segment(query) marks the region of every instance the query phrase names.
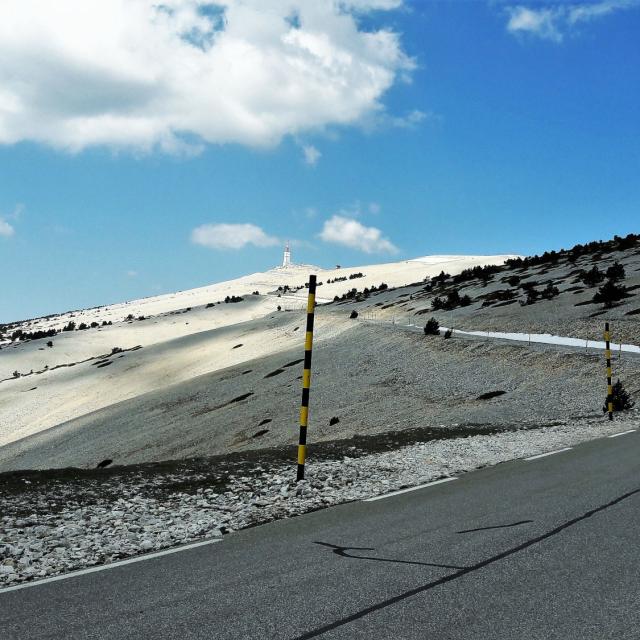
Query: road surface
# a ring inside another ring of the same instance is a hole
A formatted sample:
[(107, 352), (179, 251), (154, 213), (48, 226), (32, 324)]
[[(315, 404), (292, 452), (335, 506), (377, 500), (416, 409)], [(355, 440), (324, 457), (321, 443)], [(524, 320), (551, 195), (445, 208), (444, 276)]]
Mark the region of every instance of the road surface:
[(0, 592), (0, 637), (14, 640), (46, 638), (137, 639), (245, 639), (249, 638), (396, 639), (567, 639), (640, 638), (640, 431), (613, 438), (606, 438), (551, 455), (530, 460), (518, 460), (463, 475), (456, 480), (369, 502), (355, 502), (234, 533), (221, 542), (17, 590)]

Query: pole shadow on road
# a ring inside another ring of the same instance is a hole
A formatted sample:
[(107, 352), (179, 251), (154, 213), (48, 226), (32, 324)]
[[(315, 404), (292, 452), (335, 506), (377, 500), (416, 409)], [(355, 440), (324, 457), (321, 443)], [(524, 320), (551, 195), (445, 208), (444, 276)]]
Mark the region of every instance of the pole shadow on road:
[(376, 551), (372, 548), (345, 547), (324, 542), (314, 541), (314, 544), (316, 544), (331, 548), (334, 554), (348, 558), (363, 560), (368, 560), (393, 563), (417, 565), (456, 570), (461, 570), (467, 568), (460, 566), (414, 561), (375, 557), (375, 556), (352, 555), (347, 551)]
[(367, 548), (346, 547), (320, 542), (314, 543), (331, 548), (336, 555), (347, 558), (418, 564), (455, 569), (454, 572), (383, 600), (347, 615), (342, 618), (308, 631), (298, 636), (293, 640), (309, 640), (349, 624), (366, 616), (440, 586), (454, 581), (464, 576), (483, 569), (493, 564), (501, 561), (553, 537), (561, 533), (567, 529), (633, 497), (640, 494), (640, 487), (616, 497), (606, 503), (602, 504), (558, 525), (547, 531), (467, 567), (453, 567), (445, 565), (437, 565), (353, 555), (348, 554), (348, 550), (361, 551), (368, 551), (373, 549)]
[(458, 531), (456, 533), (460, 534), (476, 532), (498, 529), (515, 527), (524, 524), (533, 523), (533, 520), (524, 520), (513, 523), (501, 525), (496, 525), (483, 527), (464, 530)]

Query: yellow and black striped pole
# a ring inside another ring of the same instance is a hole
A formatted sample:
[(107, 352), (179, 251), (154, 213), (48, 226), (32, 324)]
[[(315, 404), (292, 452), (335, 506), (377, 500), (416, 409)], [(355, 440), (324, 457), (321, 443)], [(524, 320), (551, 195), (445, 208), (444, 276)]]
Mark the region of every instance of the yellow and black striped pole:
[(297, 467), (297, 481), (303, 480), (305, 471), (306, 447), (307, 431), (309, 412), (309, 402), (313, 337), (314, 316), (316, 285), (316, 275), (310, 275), (307, 308), (307, 315), (305, 339), (305, 347), (304, 366), (302, 384), (302, 398), (300, 412), (300, 426), (298, 452)]
[(606, 322), (604, 335), (606, 355), (607, 379), (607, 406), (609, 421), (613, 420), (613, 400), (612, 377), (611, 361), (610, 338), (609, 322)]

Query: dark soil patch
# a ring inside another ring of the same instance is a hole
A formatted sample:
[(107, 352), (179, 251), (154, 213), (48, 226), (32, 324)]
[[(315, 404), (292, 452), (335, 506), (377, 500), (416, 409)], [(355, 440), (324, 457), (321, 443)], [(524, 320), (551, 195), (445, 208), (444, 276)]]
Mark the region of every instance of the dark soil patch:
[(180, 407), (193, 403), (197, 397), (196, 395), (183, 395), (171, 401), (167, 401), (158, 405), (157, 409), (164, 412), (168, 412)]
[(103, 368), (112, 364), (112, 361), (107, 361), (97, 365), (97, 368)]
[(231, 349), (236, 349), (241, 347), (244, 345), (241, 343), (236, 345)]
[(502, 390), (498, 390), (496, 391), (488, 392), (481, 395), (477, 397), (477, 400), (487, 400), (506, 394), (506, 391)]
[(200, 416), (217, 410), (228, 406), (242, 401), (253, 395), (253, 392), (249, 392), (242, 395), (232, 399), (225, 403), (211, 407), (204, 407), (194, 412), (192, 415), (194, 417)]
[(241, 375), (245, 375), (252, 372), (252, 370), (246, 370), (242, 372)]
[(639, 308), (637, 309), (636, 309), (626, 312), (625, 315), (636, 315), (640, 314), (640, 308)]
[(284, 365), (282, 366), (285, 368), (291, 367), (303, 362), (305, 360), (303, 359), (298, 359)]
[(244, 400), (254, 394), (252, 393), (254, 392), (248, 392), (231, 400), (222, 406), (227, 406), (234, 403)]
[(261, 430), (252, 435), (252, 438), (257, 438), (262, 436), (269, 432), (269, 429), (265, 429)]
[(276, 376), (284, 372), (284, 369), (278, 369), (274, 371), (269, 373), (264, 376), (265, 379), (268, 378)]
[(271, 418), (266, 418), (260, 422), (258, 426), (264, 426), (264, 425), (269, 423), (273, 421), (272, 420)]

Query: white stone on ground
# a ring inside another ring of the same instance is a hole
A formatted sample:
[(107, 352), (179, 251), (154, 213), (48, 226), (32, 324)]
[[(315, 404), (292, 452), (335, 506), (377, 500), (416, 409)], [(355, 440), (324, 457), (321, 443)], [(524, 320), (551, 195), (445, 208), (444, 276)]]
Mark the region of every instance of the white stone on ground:
[(173, 493), (161, 500), (136, 495), (135, 479), (123, 483), (120, 494), (126, 497), (80, 507), (65, 507), (60, 512), (49, 513), (37, 508), (58, 490), (55, 486), (34, 489), (20, 497), (22, 506), (33, 506), (35, 512), (25, 517), (3, 516), (0, 520), (0, 586), (6, 586), (100, 564), (205, 538), (215, 537), (258, 523), (299, 514), (321, 507), (374, 496), (485, 466), (571, 446), (583, 441), (632, 428), (638, 420), (632, 415), (615, 421), (593, 420), (542, 428), (419, 443), (393, 451), (351, 458), (346, 456), (340, 461), (309, 462), (306, 482), (295, 484), (292, 467), (257, 465), (255, 476), (231, 477), (225, 491), (217, 493), (212, 488), (198, 489), (195, 494)]

